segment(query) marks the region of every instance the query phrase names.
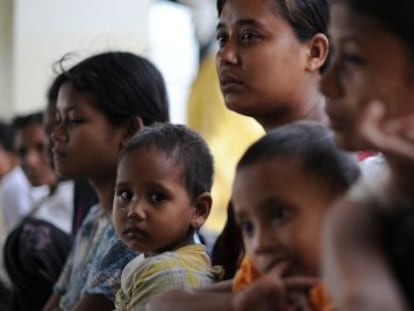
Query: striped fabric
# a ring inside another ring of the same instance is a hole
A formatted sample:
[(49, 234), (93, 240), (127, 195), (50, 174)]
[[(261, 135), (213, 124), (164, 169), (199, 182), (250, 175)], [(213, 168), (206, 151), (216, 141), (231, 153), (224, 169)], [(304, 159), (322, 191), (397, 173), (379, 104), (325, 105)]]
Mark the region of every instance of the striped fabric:
[(151, 297), (158, 295), (172, 289), (183, 288), (194, 288), (210, 284), (217, 279), (220, 269), (211, 267), (210, 260), (203, 245), (196, 244), (182, 247), (172, 252), (166, 252), (148, 257), (141, 255), (132, 260), (123, 270), (121, 280), (121, 288), (117, 293), (115, 306), (116, 310), (129, 311), (138, 311), (145, 310), (145, 307)]

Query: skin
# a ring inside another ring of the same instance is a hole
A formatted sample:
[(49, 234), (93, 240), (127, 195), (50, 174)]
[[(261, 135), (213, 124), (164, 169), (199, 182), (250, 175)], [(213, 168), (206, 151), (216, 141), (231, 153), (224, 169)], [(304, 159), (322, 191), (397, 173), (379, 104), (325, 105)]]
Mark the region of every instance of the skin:
[[(392, 118), (406, 114), (413, 114), (414, 108), (404, 103), (413, 102), (414, 96), (412, 89), (414, 80), (410, 71), (413, 67), (407, 60), (409, 56), (407, 48), (400, 38), (386, 31), (377, 21), (372, 18), (364, 16), (347, 8), (344, 4), (334, 4), (331, 9), (332, 21), (330, 28), (331, 39), (335, 48), (335, 53), (328, 71), (324, 76), (321, 83), (321, 89), (328, 99), (327, 106), (327, 112), (331, 120), (331, 125), (335, 132), (337, 144), (349, 150), (359, 150), (373, 147), (366, 141), (361, 133), (361, 129), (368, 114), (368, 107), (374, 102), (384, 103), (388, 118)], [(392, 58), (384, 46), (392, 46)]]
[[(237, 221), (242, 231), (243, 239), (247, 254), (260, 274), (265, 275), (277, 266), (283, 264), (285, 267), (281, 273), (285, 276), (293, 276), (304, 275), (318, 277), (319, 255), (320, 251), (319, 242), (324, 214), (337, 195), (328, 190), (326, 183), (310, 174), (304, 173), (299, 160), (282, 160), (270, 160), (254, 164), (238, 171), (233, 185), (232, 200)], [(271, 171), (278, 174), (267, 174)]]
[(22, 167), (30, 183), (34, 186), (47, 185), (53, 189), (57, 184), (57, 178), (50, 165), (50, 156), (48, 150), (48, 140), (46, 132), (41, 124), (31, 123), (16, 132), (15, 137), (15, 148), (19, 156)]
[[(94, 106), (94, 98), (91, 94), (75, 90), (71, 84), (67, 82), (62, 85), (59, 91), (56, 112), (56, 119), (57, 123), (51, 135), (52, 139), (55, 168), (58, 175), (64, 178), (88, 178), (97, 194), (105, 216), (111, 217), (118, 156), (121, 149), (135, 132), (142, 124), (139, 118), (133, 119), (134, 125), (124, 124), (118, 127), (111, 125), (105, 115)], [(71, 311), (104, 310), (113, 310), (113, 304), (103, 295), (84, 295)], [(44, 311), (59, 310), (60, 296), (52, 295), (45, 307)], [(132, 133), (131, 128), (135, 129)]]
[[(411, 104), (414, 94), (412, 90), (412, 63), (408, 48), (399, 36), (388, 31), (375, 19), (357, 12), (342, 3), (336, 3), (331, 8), (332, 17), (331, 36), (337, 53), (330, 70), (322, 81), (322, 90), (329, 98), (328, 113), (333, 119), (332, 125), (339, 145), (350, 150), (361, 149), (368, 147), (382, 151), (391, 170), (391, 176), (384, 191), (393, 191), (397, 189), (409, 198), (413, 198), (412, 179), (414, 168), (412, 154), (408, 145), (413, 143), (409, 134), (413, 127), (408, 120), (412, 120), (414, 109)], [(327, 283), (338, 306), (338, 310), (409, 310), (407, 306), (385, 256), (379, 240), (380, 223), (375, 222), (375, 207), (353, 202), (350, 198), (346, 198), (336, 204), (329, 215), (324, 236), (324, 246), (323, 265)], [(386, 49), (392, 45), (391, 55)]]
[(161, 252), (167, 250), (172, 250), (192, 242), (192, 235), (195, 229), (200, 228), (207, 218), (211, 204), (211, 196), (207, 193), (202, 194), (196, 202), (192, 202), (184, 183), (183, 176), (183, 166), (177, 163), (177, 159), (173, 156), (168, 157), (163, 151), (153, 148), (132, 151), (123, 157), (119, 164), (115, 193), (113, 214), (114, 226), (119, 237), (132, 249), (144, 252)]
[(324, 101), (318, 90), (319, 76), (318, 70), (323, 64), (327, 56), (328, 44), (326, 36), (319, 34), (308, 42), (303, 43), (299, 41), (290, 25), (275, 10), (273, 0), (227, 0), (224, 6), (217, 29), (217, 40), (219, 47), (217, 54), (216, 62), (220, 85), (226, 105), (231, 110), (255, 118), (266, 130), (295, 120), (304, 118), (324, 120)]

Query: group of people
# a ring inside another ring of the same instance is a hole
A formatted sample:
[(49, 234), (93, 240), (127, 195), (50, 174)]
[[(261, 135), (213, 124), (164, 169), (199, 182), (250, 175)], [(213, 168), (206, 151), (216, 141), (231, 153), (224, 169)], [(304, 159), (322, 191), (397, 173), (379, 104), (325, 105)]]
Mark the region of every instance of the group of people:
[[(413, 126), (413, 98), (414, 4), (407, 0), (379, 3), (373, 0), (217, 0), (218, 17), (216, 67), (223, 98), (229, 110), (254, 118), (267, 132), (249, 147), (238, 161), (228, 206), (228, 219), (210, 254), (206, 251), (200, 231), (214, 205), (211, 193), (215, 161), (204, 138), (189, 126), (169, 124), (169, 107), (163, 78), (155, 66), (145, 58), (126, 52), (108, 52), (92, 56), (69, 68), (63, 64), (50, 89), (44, 127), (34, 122), (25, 133), (15, 122), (13, 144), (19, 155), (22, 168), (31, 184), (48, 186), (47, 195), (19, 219), (5, 241), (5, 262), (15, 295), (15, 310), (114, 310), (273, 310), (409, 310), (413, 307), (412, 290), (411, 246), (413, 217), (411, 171), (414, 167)], [(73, 211), (56, 219), (80, 226), (64, 226), (41, 214), (63, 213), (62, 206), (44, 203), (68, 182)], [(52, 267), (33, 257), (52, 258), (44, 250), (52, 248), (62, 259)], [(358, 163), (358, 153), (365, 150), (376, 151), (375, 161)], [(85, 193), (84, 187), (89, 182), (96, 196), (95, 205)], [(10, 143), (1, 143), (0, 152), (11, 153)], [(36, 220), (49, 228), (36, 231)]]

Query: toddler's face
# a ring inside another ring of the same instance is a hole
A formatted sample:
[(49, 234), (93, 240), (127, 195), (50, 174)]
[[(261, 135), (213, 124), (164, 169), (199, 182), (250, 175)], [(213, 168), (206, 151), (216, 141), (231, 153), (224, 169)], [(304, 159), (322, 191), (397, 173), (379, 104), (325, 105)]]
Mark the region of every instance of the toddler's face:
[(120, 238), (132, 249), (144, 252), (156, 252), (173, 248), (184, 241), (188, 235), (195, 209), (185, 188), (182, 174), (183, 167), (177, 164), (174, 157), (167, 158), (165, 154), (155, 148), (151, 148), (131, 152), (124, 156), (119, 164), (115, 192), (113, 211), (113, 219), (116, 231)]
[(276, 266), (281, 264), (286, 265), (286, 269), (282, 272), (283, 276), (300, 275), (317, 276), (318, 272), (321, 228), (324, 215), (334, 198), (329, 192), (326, 184), (312, 175), (304, 173), (298, 160), (291, 159), (287, 160), (270, 160), (259, 162), (241, 169), (237, 172), (233, 186), (232, 200), (237, 221), (241, 228), (246, 252), (260, 273), (264, 274)]
[(328, 98), (327, 105), (327, 112), (330, 117), (331, 125), (335, 132), (337, 141), (340, 146), (352, 150), (358, 150), (370, 148), (361, 136), (360, 128), (363, 122), (368, 104), (373, 101), (381, 101), (387, 106), (387, 117), (400, 116), (414, 112), (414, 106), (405, 104), (413, 102), (413, 79), (409, 72), (412, 68), (412, 63), (408, 60), (411, 56), (402, 40), (385, 29), (374, 19), (354, 11), (341, 3), (333, 5), (331, 9), (332, 21), (330, 27), (330, 33), (335, 52), (330, 68), (323, 78), (322, 83), (322, 90)]

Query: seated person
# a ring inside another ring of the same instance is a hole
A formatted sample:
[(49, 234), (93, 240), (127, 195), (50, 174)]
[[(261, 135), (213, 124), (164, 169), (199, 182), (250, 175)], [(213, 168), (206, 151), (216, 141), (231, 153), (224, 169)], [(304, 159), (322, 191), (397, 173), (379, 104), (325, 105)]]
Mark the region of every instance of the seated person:
[(117, 294), (115, 305), (117, 310), (144, 310), (150, 298), (172, 289), (201, 287), (217, 280), (219, 269), (212, 268), (204, 245), (195, 243), (194, 235), (205, 222), (210, 212), (212, 201), (210, 193), (213, 175), (213, 160), (206, 143), (197, 133), (182, 125), (164, 125), (144, 128), (128, 143), (120, 157), (116, 185), (113, 213), (114, 225), (119, 236), (131, 249), (142, 253), (126, 265), (122, 273), (121, 288)]
[(32, 190), (34, 202), (30, 209), (8, 235), (5, 243), (4, 252), (5, 267), (12, 283), (14, 291), (16, 310), (40, 310), (51, 293), (54, 284), (59, 276), (70, 250), (73, 206), (73, 183), (68, 181), (60, 182), (52, 170), (50, 155), (48, 149), (48, 139), (43, 124), (42, 113), (34, 113), (24, 116), (16, 117), (13, 122), (14, 134), (14, 145), (19, 157), (24, 172), (32, 186), (37, 187)]

